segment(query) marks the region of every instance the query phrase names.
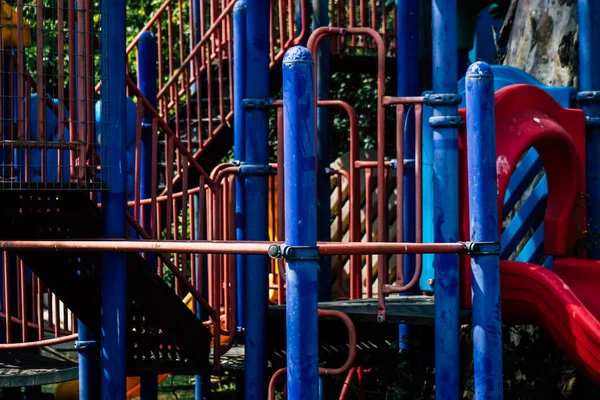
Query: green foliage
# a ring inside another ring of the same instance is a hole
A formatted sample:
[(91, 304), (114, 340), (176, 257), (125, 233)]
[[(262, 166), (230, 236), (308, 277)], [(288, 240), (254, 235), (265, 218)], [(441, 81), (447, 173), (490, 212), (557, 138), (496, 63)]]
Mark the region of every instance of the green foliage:
[[(23, 15), (24, 21), (28, 22), (31, 30), (33, 45), (25, 49), (25, 69), (33, 78), (37, 80), (37, 69), (38, 55), (36, 46), (40, 38), (43, 42), (43, 56), (42, 56), (45, 92), (54, 98), (58, 98), (58, 76), (59, 72), (58, 63), (59, 53), (64, 53), (65, 96), (68, 95), (70, 53), (68, 29), (68, 1), (64, 0), (64, 9), (58, 9), (56, 0), (43, 0), (43, 25), (42, 30), (38, 35), (38, 9), (34, 3), (26, 4), (23, 8)], [(164, 0), (128, 0), (126, 11), (126, 43), (130, 44), (151, 17), (153, 12), (162, 4)], [(100, 0), (92, 0), (92, 30), (97, 37), (101, 37), (100, 20)], [(62, 13), (64, 24), (62, 30), (64, 34), (64, 48), (59, 49), (58, 42), (58, 21), (59, 13)], [(95, 82), (100, 82), (99, 57), (99, 49), (95, 48)], [(135, 71), (135, 57), (129, 57), (130, 70)], [(178, 18), (179, 13), (175, 9), (174, 19)], [(189, 1), (185, 0), (183, 6), (188, 7)], [(175, 49), (177, 58), (179, 56), (178, 49)]]
[[(368, 75), (336, 72), (332, 74), (331, 87), (332, 99), (340, 99), (348, 103), (355, 109), (357, 116), (360, 141), (360, 147), (366, 149), (374, 149), (378, 146), (376, 141), (377, 125), (377, 80), (375, 75)], [(350, 150), (349, 139), (350, 125), (347, 115), (335, 111), (333, 117), (331, 135), (331, 159), (333, 160)], [(390, 154), (393, 148), (395, 128), (395, 116), (392, 109), (388, 107), (386, 114), (386, 153)], [(386, 87), (390, 88), (391, 78), (386, 77)]]
[[(343, 100), (355, 109), (358, 120), (358, 128), (360, 140), (360, 147), (364, 149), (376, 149), (377, 120), (375, 116), (377, 112), (377, 83), (376, 76), (351, 73), (334, 72), (331, 78), (331, 98)], [(330, 146), (330, 159), (334, 160), (349, 151), (350, 122), (346, 113), (337, 109), (328, 109), (333, 111), (331, 115)], [(392, 108), (386, 109), (386, 153), (391, 156), (395, 145), (395, 116)], [(270, 127), (269, 145), (270, 149), (270, 162), (277, 162), (277, 130), (276, 112), (271, 112), (269, 121)], [(222, 162), (228, 162), (234, 159), (232, 148), (223, 159)], [(282, 91), (278, 90), (273, 96), (276, 99), (282, 99)], [(390, 86), (390, 77), (385, 83)]]

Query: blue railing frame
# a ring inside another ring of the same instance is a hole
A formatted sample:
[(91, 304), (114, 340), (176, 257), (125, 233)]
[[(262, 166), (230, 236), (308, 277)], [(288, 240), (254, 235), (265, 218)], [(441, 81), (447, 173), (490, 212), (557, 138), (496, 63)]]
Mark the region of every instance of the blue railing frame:
[[(428, 243), (434, 242), (433, 231), (434, 225), (432, 151), (432, 129), (427, 121), (432, 114), (432, 107), (424, 105), (422, 126), (423, 132), (423, 242)], [(529, 84), (541, 88), (556, 100), (559, 105), (566, 108), (571, 106), (576, 90), (572, 87), (549, 86), (544, 85), (528, 73), (513, 67), (495, 65), (491, 66), (494, 76), (494, 90), (497, 91), (507, 86), (518, 84)], [(536, 151), (532, 148), (526, 154), (514, 172), (507, 189), (504, 201), (504, 212), (503, 219), (513, 209), (542, 168), (542, 163)], [(539, 226), (531, 226), (540, 221), (533, 218), (524, 220), (525, 226), (519, 227), (518, 231), (526, 232), (530, 227), (535, 229), (534, 234), (517, 256), (517, 260), (538, 263), (551, 268), (551, 258), (546, 262), (543, 258), (543, 224)], [(429, 283), (435, 276), (433, 261), (434, 256), (426, 254), (423, 257), (423, 270), (420, 282), (420, 288), (424, 291), (434, 291)], [(547, 185), (543, 179), (537, 184), (533, 194), (537, 195), (537, 201), (535, 206), (542, 211), (547, 193)], [(458, 81), (458, 92), (463, 97), (459, 108), (465, 108), (465, 78)], [(505, 246), (505, 241), (508, 235), (502, 235), (501, 245)], [(516, 225), (509, 225), (512, 232), (517, 231)], [(518, 238), (511, 238), (511, 246), (513, 241)]]

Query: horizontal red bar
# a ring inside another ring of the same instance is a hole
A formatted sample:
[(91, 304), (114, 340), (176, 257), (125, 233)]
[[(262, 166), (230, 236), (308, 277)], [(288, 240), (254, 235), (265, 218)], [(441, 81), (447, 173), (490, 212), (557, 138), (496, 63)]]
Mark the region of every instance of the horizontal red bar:
[[(125, 240), (83, 240), (75, 241), (71, 240), (57, 241), (0, 241), (0, 250), (17, 251), (67, 251), (90, 252), (98, 251), (105, 252), (155, 252), (209, 254), (248, 254), (267, 255), (270, 245), (283, 243), (279, 242), (220, 241), (164, 241), (142, 240), (129, 241)], [(467, 253), (467, 247), (462, 243), (405, 243), (373, 242), (368, 243), (358, 242), (318, 242), (320, 255), (328, 256), (335, 255), (402, 254), (446, 253), (461, 254)]]

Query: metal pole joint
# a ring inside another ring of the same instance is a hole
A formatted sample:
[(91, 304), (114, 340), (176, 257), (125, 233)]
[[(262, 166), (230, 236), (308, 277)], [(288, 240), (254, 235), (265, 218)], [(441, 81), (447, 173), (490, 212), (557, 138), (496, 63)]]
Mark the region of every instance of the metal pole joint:
[(252, 98), (242, 99), (242, 107), (247, 110), (264, 110), (269, 108), (272, 106), (274, 99), (272, 98), (258, 98), (254, 99)]
[(451, 115), (449, 116), (434, 116), (429, 118), (429, 124), (433, 127), (459, 127), (464, 125), (464, 120), (461, 116)]
[(586, 124), (587, 126), (596, 127), (600, 126), (600, 117), (594, 117), (586, 116), (585, 118)]
[(274, 169), (269, 165), (253, 165), (251, 164), (239, 163), (238, 176), (261, 176), (272, 175), (276, 173)]
[(315, 246), (293, 246), (273, 244), (269, 247), (268, 252), (269, 256), (274, 259), (283, 258), (289, 261), (312, 261), (319, 260), (319, 248)]
[(461, 104), (462, 100), (462, 96), (460, 94), (450, 93), (429, 93), (424, 96), (425, 104), (429, 106), (452, 105), (457, 105)]
[(76, 340), (74, 344), (74, 348), (79, 352), (92, 350), (93, 349), (98, 349), (99, 343), (98, 341), (94, 340)]
[(466, 254), (471, 256), (488, 255), (499, 255), (501, 250), (501, 246), (499, 242), (476, 242), (470, 241), (468, 242), (461, 242), (466, 250)]
[(575, 96), (577, 101), (581, 103), (583, 103), (600, 102), (600, 91), (580, 91)]

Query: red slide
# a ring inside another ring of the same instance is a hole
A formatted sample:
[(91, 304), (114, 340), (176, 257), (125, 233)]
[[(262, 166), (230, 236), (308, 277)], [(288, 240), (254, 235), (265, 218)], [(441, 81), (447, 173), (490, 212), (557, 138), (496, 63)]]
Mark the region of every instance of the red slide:
[(517, 324), (534, 323), (546, 329), (571, 360), (597, 384), (600, 384), (600, 261), (567, 258), (554, 260), (554, 272), (540, 266), (521, 262), (501, 261), (501, 289), (503, 320), (508, 323)]
[[(586, 190), (585, 183), (585, 117), (581, 110), (563, 109), (544, 90), (528, 85), (511, 85), (495, 93), (496, 121), (496, 138), (498, 185), (498, 215), (502, 216), (505, 195), (510, 178), (522, 157), (532, 146), (536, 149), (543, 163), (548, 181), (548, 197), (544, 218), (544, 254), (554, 256), (554, 271), (549, 270), (537, 265), (512, 261), (501, 261), (501, 288), (503, 320), (510, 324), (535, 324), (544, 328), (564, 351), (596, 384), (600, 385), (600, 262), (568, 257), (577, 253), (576, 241), (584, 235), (582, 227), (586, 227), (585, 209), (579, 202)], [(460, 239), (467, 240), (471, 237), (468, 208), (468, 182), (462, 178), (459, 199), (462, 212)], [(471, 302), (471, 271), (468, 257), (461, 257), (461, 304), (468, 309)], [(459, 176), (467, 177), (466, 126), (460, 129)], [(460, 110), (464, 118), (467, 110)]]

